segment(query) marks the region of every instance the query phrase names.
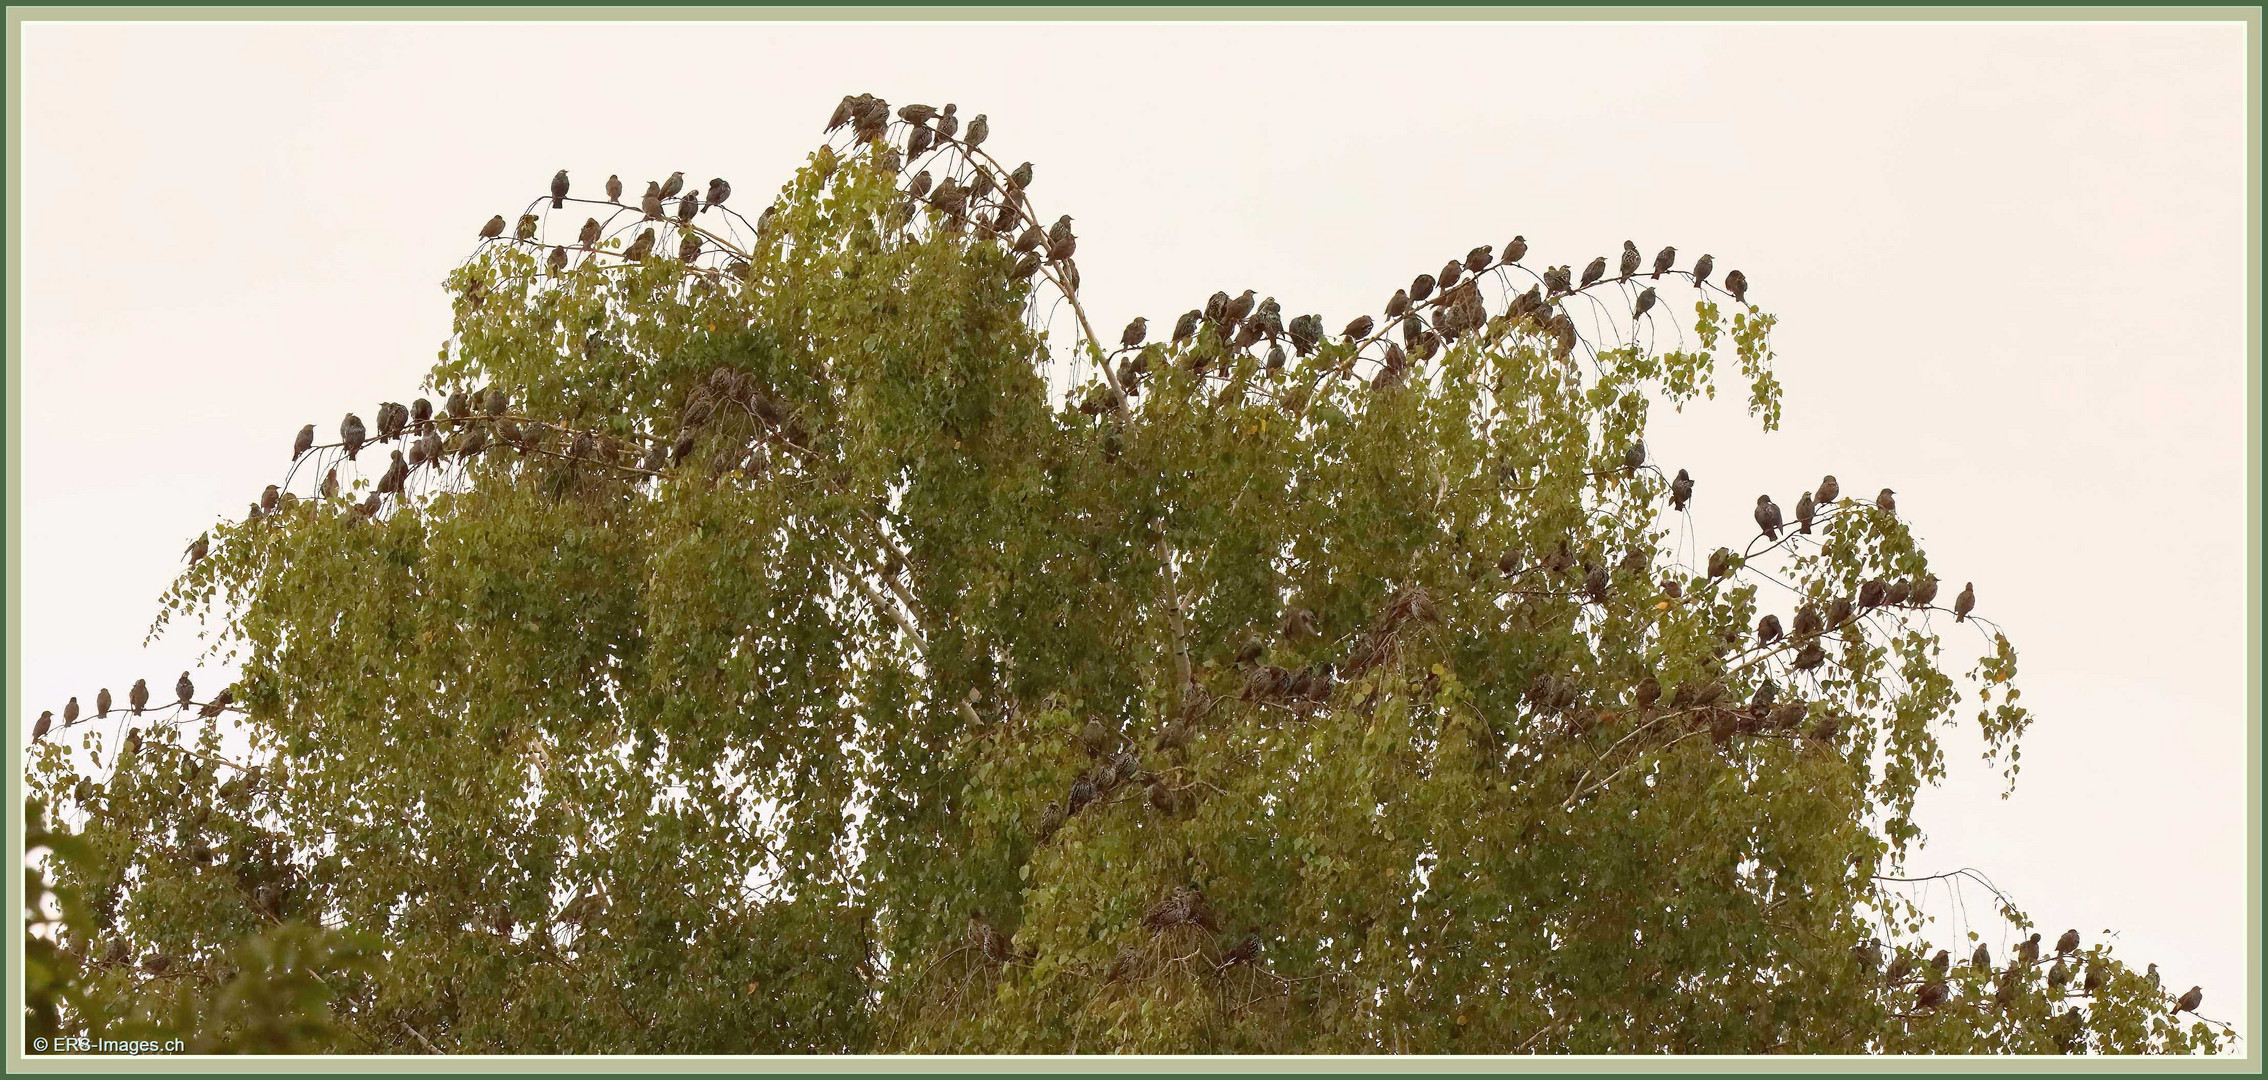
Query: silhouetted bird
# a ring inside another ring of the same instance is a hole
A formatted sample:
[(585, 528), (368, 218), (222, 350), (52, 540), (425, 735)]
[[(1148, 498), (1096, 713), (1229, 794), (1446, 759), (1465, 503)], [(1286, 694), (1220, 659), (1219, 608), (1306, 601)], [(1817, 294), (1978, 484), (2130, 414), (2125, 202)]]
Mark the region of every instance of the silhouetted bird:
[(137, 716), (142, 715), (150, 697), (150, 692), (145, 679), (138, 678), (129, 692), (129, 704), (131, 714)]
[(1697, 286), (1705, 283), (1713, 270), (1713, 256), (1705, 253), (1695, 264), (1692, 272), (1694, 281)]
[(1140, 345), (1146, 337), (1146, 317), (1139, 316), (1130, 321), (1122, 332), (1121, 341), (1122, 348), (1131, 349)]
[(1674, 265), (1676, 254), (1675, 246), (1670, 246), (1662, 249), (1655, 258), (1653, 265), (1652, 279), (1658, 279)]
[(698, 234), (688, 231), (681, 235), (680, 247), (678, 252), (680, 260), (686, 263), (692, 263), (698, 258), (703, 249), (703, 240)]
[(1642, 440), (1637, 440), (1632, 443), (1623, 456), (1622, 465), (1626, 471), (1634, 471), (1644, 465), (1646, 458), (1646, 450)]
[(563, 246), (554, 246), (546, 262), (547, 270), (555, 276), (564, 272), (568, 264), (568, 256)]
[(1793, 632), (1800, 637), (1816, 634), (1822, 629), (1821, 617), (1815, 607), (1806, 605), (1797, 609), (1792, 622)]
[(1926, 607), (1932, 604), (1937, 593), (1940, 580), (1934, 575), (1927, 575), (1914, 585), (1908, 602), (1918, 607)]
[(1694, 484), (1686, 469), (1681, 468), (1670, 486), (1673, 509), (1683, 512), (1692, 496)]
[(1916, 1009), (1933, 1009), (1945, 1003), (1950, 997), (1949, 987), (1946, 981), (1941, 979), (1928, 982), (1918, 989), (1916, 995)]
[(1461, 262), (1457, 260), (1451, 260), (1444, 265), (1438, 277), (1437, 286), (1445, 293), (1455, 286), (1461, 277), (1463, 268)]
[(2071, 974), (2059, 955), (2047, 978), (2047, 982), (2050, 988), (2059, 994), (2065, 991), (2071, 981)]
[(203, 534), (185, 549), (185, 556), (191, 566), (197, 565), (209, 552), (209, 535)]
[(2202, 1003), (2202, 993), (2201, 986), (2194, 985), (2178, 999), (2174, 1013), (2187, 1012), (2195, 1013)]
[(294, 441), (292, 460), (294, 461), (313, 448), (315, 434), (315, 424), (306, 424), (299, 432)]
[(175, 684), (175, 689), (178, 699), (178, 704), (185, 705), (190, 703), (194, 694), (194, 686), (189, 672), (184, 671)]
[(1964, 621), (1975, 606), (1975, 596), (1973, 582), (1965, 584), (1963, 591), (1957, 596), (1954, 608), (1957, 622)]
[(1738, 301), (1745, 303), (1745, 293), (1749, 283), (1741, 271), (1735, 270), (1728, 273), (1724, 283), (1726, 290)]
[(1411, 304), (1411, 300), (1407, 291), (1398, 289), (1389, 300), (1385, 306), (1384, 313), (1388, 320), (1400, 319), (1407, 314)]
[(551, 180), (552, 209), (563, 209), (564, 200), (569, 190), (569, 181), (567, 169), (560, 169)]
[(1343, 330), (1343, 337), (1350, 341), (1367, 337), (1372, 331), (1375, 325), (1374, 320), (1369, 316), (1365, 315), (1350, 321)]
[(1242, 323), (1253, 313), (1255, 302), (1255, 291), (1247, 288), (1238, 296), (1228, 302), (1225, 314), (1225, 321), (1231, 323)]
[(677, 208), (676, 217), (681, 224), (689, 222), (699, 211), (699, 199), (695, 193), (687, 192), (679, 202)]
[(684, 174), (681, 170), (672, 172), (669, 178), (661, 184), (658, 193), (661, 198), (666, 200), (675, 196), (684, 188)]
[(1939, 976), (1944, 976), (1950, 973), (1951, 961), (1949, 950), (1940, 949), (1931, 960), (1931, 967)]
[(1731, 570), (1735, 555), (1727, 548), (1721, 547), (1712, 553), (1708, 561), (1708, 576), (1713, 579), (1726, 576)]
[(610, 174), (605, 185), (605, 191), (609, 201), (619, 203), (623, 189), (623, 185), (618, 175)]
[(664, 200), (658, 183), (649, 180), (649, 187), (641, 199), (641, 208), (646, 220), (661, 220), (665, 217)]
[(2078, 931), (2074, 928), (2068, 930), (2060, 936), (2056, 944), (2056, 953), (2059, 958), (2077, 951), (2080, 945), (2080, 936)]
[(433, 415), (433, 408), (429, 399), (421, 397), (415, 400), (410, 407), (410, 416), (413, 426), (421, 430), (429, 424)]
[(972, 151), (980, 147), (989, 135), (989, 126), (986, 114), (980, 113), (970, 121), (967, 134), (963, 140), (966, 147)]
[(96, 718), (105, 718), (111, 709), (113, 700), (111, 692), (107, 688), (101, 688), (96, 697)]
[(948, 103), (942, 109), (935, 122), (936, 129), (940, 135), (946, 138), (951, 138), (959, 132), (960, 123), (956, 115), (957, 107), (955, 103)]
[(1838, 596), (1831, 602), (1825, 620), (1825, 626), (1829, 628), (1839, 627), (1850, 620), (1853, 612), (1852, 602), (1848, 597)]
[(1761, 531), (1770, 539), (1777, 541), (1783, 522), (1781, 510), (1767, 495), (1759, 495), (1753, 515)]
[(1911, 583), (1902, 581), (1888, 583), (1884, 596), (1884, 605), (1896, 607), (1904, 605), (1910, 597), (1911, 589)]
[(1839, 485), (1833, 474), (1824, 476), (1815, 496), (1815, 503), (1820, 506), (1831, 506), (1839, 499)]
[(397, 449), (391, 452), (391, 463), (380, 479), (377, 489), (380, 494), (399, 494), (402, 490), (402, 486), (407, 477), (409, 470), (402, 451)]
[(224, 688), (213, 700), (205, 705), (199, 712), (200, 718), (209, 719), (216, 718), (233, 703), (233, 688)]
[(1760, 620), (1757, 626), (1758, 645), (1768, 645), (1783, 636), (1783, 629), (1780, 621), (1775, 614), (1766, 614)]
[(76, 697), (72, 696), (68, 700), (63, 712), (63, 719), (67, 726), (76, 722), (80, 713), (80, 708)]
[(1887, 585), (1879, 579), (1864, 581), (1860, 588), (1858, 600), (1859, 606), (1870, 609), (1882, 606), (1887, 598)]
[(1594, 259), (1586, 268), (1582, 275), (1579, 287), (1586, 288), (1595, 283), (1603, 277), (1606, 271), (1606, 259), (1603, 255)]
[(1875, 504), (1878, 508), (1886, 512), (1895, 513), (1896, 505), (1893, 497), (1896, 492), (1886, 487), (1878, 494)]
[(1805, 534), (1811, 534), (1815, 511), (1815, 501), (1811, 492), (1807, 491), (1800, 494), (1796, 509), (1796, 515), (1799, 526), (1799, 532)]
[(264, 512), (275, 512), (280, 502), (280, 488), (274, 484), (269, 484), (264, 489), (259, 503)]
[(1635, 302), (1632, 316), (1633, 320), (1643, 316), (1654, 306), (1657, 300), (1657, 293), (1654, 287), (1649, 286), (1643, 290)]
[(53, 715), (51, 710), (43, 710), (35, 723), (30, 739), (35, 742), (44, 738), (50, 730), (53, 722)]
[(500, 237), (506, 225), (505, 219), (500, 213), (493, 216), (482, 228), (479, 235), (481, 239), (494, 239)]
[(2101, 989), (2103, 982), (2103, 974), (2100, 964), (2094, 961), (2089, 961), (2083, 969), (2082, 984), (2083, 991), (2089, 995), (2094, 995)]
[(633, 261), (643, 261), (652, 251), (656, 237), (655, 229), (647, 228), (639, 235), (624, 252), (624, 258)]
[(1412, 304), (1423, 302), (1432, 295), (1436, 286), (1436, 280), (1432, 275), (1420, 274), (1413, 281), (1407, 292)]
[(1639, 270), (1642, 260), (1642, 256), (1632, 241), (1626, 241), (1620, 260), (1618, 280), (1627, 281)]

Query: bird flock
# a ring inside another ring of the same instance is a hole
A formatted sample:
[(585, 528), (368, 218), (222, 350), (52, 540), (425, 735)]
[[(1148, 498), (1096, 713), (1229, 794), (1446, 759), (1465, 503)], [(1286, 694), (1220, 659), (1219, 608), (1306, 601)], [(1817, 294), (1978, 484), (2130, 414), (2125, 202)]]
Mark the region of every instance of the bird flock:
[[(2043, 984), (2058, 999), (2095, 996), (2103, 987), (2108, 973), (2098, 953), (2080, 957), (2081, 935), (2075, 927), (2059, 936), (2052, 955), (2042, 958), (2042, 933), (2035, 932), (2017, 946), (2006, 968), (1995, 972), (1989, 947), (1980, 942), (1966, 965), (1973, 974), (1992, 977), (1994, 989), (1989, 1008), (2009, 1007), (2032, 974), (2048, 964)], [(1884, 985), (1898, 991), (1912, 987), (1912, 1006), (1917, 1013), (1934, 1010), (1953, 1002), (1953, 959), (1949, 950), (1941, 949), (1925, 961), (1919, 954), (1899, 950), (1885, 968), (1883, 944), (1871, 936), (1861, 940), (1850, 949), (1856, 963), (1867, 973), (1880, 973)], [(2194, 986), (2177, 997), (2171, 995), (2171, 1015), (2196, 1012), (2204, 1001), (2201, 986)], [(2163, 993), (2156, 964), (2151, 963), (2145, 976), (2153, 991)]]

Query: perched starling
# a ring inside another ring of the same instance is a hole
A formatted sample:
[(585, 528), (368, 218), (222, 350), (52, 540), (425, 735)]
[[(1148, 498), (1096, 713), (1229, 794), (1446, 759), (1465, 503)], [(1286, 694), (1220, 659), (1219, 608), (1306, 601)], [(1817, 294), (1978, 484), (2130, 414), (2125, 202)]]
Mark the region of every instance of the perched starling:
[(185, 549), (185, 556), (192, 567), (199, 563), (209, 552), (209, 534), (202, 534)]
[(1912, 587), (1910, 582), (1900, 581), (1888, 583), (1883, 599), (1885, 605), (1894, 607), (1904, 605), (1909, 599)]
[(989, 135), (989, 126), (986, 114), (980, 113), (970, 121), (967, 134), (963, 140), (964, 145), (970, 150), (977, 150)]
[(1626, 240), (1620, 260), (1618, 280), (1627, 281), (1639, 270), (1642, 260), (1640, 252), (1632, 242)]
[(1713, 270), (1713, 256), (1705, 253), (1695, 264), (1692, 272), (1694, 281), (1697, 286), (1705, 283)]
[(263, 490), (260, 502), (260, 506), (264, 512), (273, 512), (278, 508), (280, 501), (280, 488), (274, 484), (269, 484)]
[(1850, 620), (1853, 613), (1853, 604), (1849, 597), (1838, 596), (1831, 602), (1824, 621), (1824, 628), (1838, 628)]
[(700, 235), (691, 231), (686, 231), (681, 236), (680, 246), (678, 254), (681, 261), (687, 263), (692, 263), (699, 257), (703, 249), (703, 241)]
[(556, 276), (564, 272), (568, 264), (568, 255), (563, 246), (554, 246), (546, 262), (547, 269), (552, 275)]
[(1066, 213), (1049, 230), (1048, 237), (1047, 260), (1053, 262), (1059, 262), (1071, 257), (1076, 250), (1076, 238), (1071, 228), (1072, 217)]
[(605, 185), (605, 190), (609, 201), (619, 203), (623, 189), (623, 185), (618, 175), (610, 174)]
[(1878, 495), (1874, 504), (1881, 510), (1894, 514), (1896, 510), (1894, 498), (1895, 493), (1892, 489), (1885, 487)]
[(1973, 582), (1965, 584), (1963, 591), (1957, 596), (1954, 608), (1957, 622), (1964, 621), (1975, 606), (1975, 598)]
[(410, 415), (413, 425), (420, 429), (429, 425), (433, 415), (433, 407), (429, 399), (421, 397), (414, 401), (410, 407)]
[(1634, 471), (1643, 466), (1646, 460), (1646, 450), (1642, 440), (1637, 440), (1632, 443), (1623, 456), (1622, 465), (1626, 471)]
[(1951, 959), (1949, 950), (1940, 949), (1931, 960), (1931, 968), (1941, 977), (1950, 973)]
[(1681, 512), (1685, 510), (1692, 496), (1694, 483), (1687, 470), (1681, 467), (1672, 483), (1670, 489), (1673, 509)]
[(150, 697), (150, 692), (145, 679), (138, 678), (129, 692), (129, 704), (131, 714), (137, 716), (142, 715)]
[(485, 408), (486, 414), (492, 417), (501, 416), (510, 410), (510, 393), (502, 387), (490, 387), (486, 393)]
[(1101, 757), (1108, 748), (1109, 741), (1108, 732), (1100, 720), (1091, 718), (1084, 727), (1080, 737), (1082, 745), (1091, 757)]
[(408, 475), (409, 469), (401, 450), (396, 449), (391, 452), (391, 462), (380, 480), (376, 490), (382, 494), (399, 494)]
[(1831, 506), (1839, 499), (1839, 485), (1835, 477), (1831, 474), (1824, 477), (1815, 496), (1815, 503), (1819, 506)]
[(1581, 278), (1579, 288), (1586, 288), (1603, 278), (1606, 270), (1606, 260), (1603, 255), (1594, 259), (1586, 268)]
[(486, 222), (480, 232), (480, 238), (484, 240), (497, 238), (501, 236), (506, 225), (506, 221), (501, 214), (496, 214)]
[(340, 432), (349, 460), (353, 460), (364, 443), (366, 432), (362, 420), (353, 413), (347, 413), (342, 423)]
[(1265, 646), (1259, 639), (1249, 639), (1234, 656), (1234, 662), (1240, 666), (1249, 665), (1259, 660), (1265, 653)]
[(1796, 507), (1796, 514), (1800, 534), (1812, 534), (1812, 526), (1815, 514), (1815, 501), (1811, 492), (1807, 491), (1800, 494)]
[(35, 742), (44, 738), (51, 728), (53, 720), (52, 710), (43, 710), (35, 722), (31, 736), (31, 740)]
[(1420, 274), (1415, 278), (1407, 291), (1408, 297), (1412, 304), (1423, 302), (1432, 295), (1436, 286), (1436, 280), (1432, 275)]
[(563, 209), (564, 200), (569, 190), (569, 179), (567, 170), (561, 168), (552, 179), (551, 183), (552, 209)]
[(1681, 599), (1683, 594), (1683, 586), (1677, 578), (1665, 575), (1661, 583), (1661, 588), (1665, 596), (1672, 600)]
[(1766, 614), (1759, 621), (1757, 628), (1758, 645), (1768, 645), (1782, 637), (1783, 633), (1781, 622), (1775, 614)]
[(1391, 320), (1400, 319), (1408, 313), (1411, 303), (1411, 299), (1408, 291), (1398, 289), (1389, 300), (1385, 306), (1384, 313), (1387, 319)]
[(1657, 300), (1657, 293), (1654, 287), (1649, 286), (1643, 290), (1635, 302), (1632, 317), (1635, 320), (1645, 315), (1655, 304)]
[(530, 213), (521, 215), (515, 227), (515, 239), (524, 241), (532, 239), (536, 234), (539, 223), (538, 215)]
[(1859, 607), (1871, 609), (1882, 606), (1887, 598), (1887, 584), (1878, 579), (1871, 579), (1861, 584), (1858, 599)]
[(1524, 562), (1524, 554), (1517, 550), (1507, 552), (1498, 558), (1497, 565), (1499, 570), (1504, 576), (1509, 577), (1519, 573)]
[(643, 261), (652, 250), (656, 239), (655, 229), (647, 228), (639, 235), (624, 252), (624, 258), (633, 261)]
[(2082, 980), (2082, 990), (2089, 995), (2095, 995), (2101, 988), (2104, 980), (2101, 965), (2094, 961), (2090, 961), (2084, 966)]
[(1070, 815), (1075, 815), (1096, 799), (1096, 788), (1088, 773), (1082, 772), (1075, 779), (1068, 796), (1068, 811)]
[(463, 389), (452, 390), (445, 400), (445, 406), (447, 414), (451, 419), (461, 420), (470, 414), (469, 395)]
[(1711, 579), (1724, 577), (1731, 572), (1736, 556), (1727, 547), (1721, 547), (1711, 554), (1708, 563), (1708, 575)]
[(1927, 575), (1914, 583), (1908, 602), (1917, 607), (1927, 607), (1932, 604), (1939, 588), (1939, 579), (1934, 575)]
[(680, 223), (688, 223), (699, 211), (699, 200), (697, 194), (688, 191), (679, 202), (677, 207), (676, 218)]
[(2056, 943), (2056, 954), (2059, 958), (2077, 951), (2080, 945), (2080, 934), (2074, 927), (2061, 935)]
[(315, 424), (306, 424), (299, 432), (295, 438), (293, 447), (292, 460), (296, 461), (313, 447), (315, 435)]
[(1652, 278), (1657, 280), (1674, 265), (1676, 254), (1675, 246), (1669, 246), (1661, 250), (1654, 259)]
[(1724, 284), (1725, 289), (1739, 302), (1745, 303), (1745, 293), (1748, 283), (1742, 271), (1734, 270), (1727, 274)]
[(2161, 991), (2161, 978), (2155, 962), (2148, 964), (2145, 977), (2153, 991)]
[(1770, 539), (1777, 541), (1783, 521), (1780, 509), (1768, 495), (1759, 495), (1753, 515), (1761, 531)]
[(2178, 999), (2174, 1013), (2177, 1015), (2184, 1011), (2194, 1013), (2202, 1005), (2202, 993), (2201, 986), (2194, 985)]
[(232, 688), (224, 688), (213, 700), (205, 705), (199, 712), (200, 718), (210, 719), (218, 717), (234, 701)]
[(1374, 319), (1366, 315), (1350, 321), (1343, 329), (1343, 337), (1347, 340), (1351, 341), (1367, 337), (1375, 327)]
[(1916, 991), (1916, 1009), (1934, 1009), (1949, 1000), (1950, 992), (1947, 982), (1941, 978), (1926, 983)]
[(1800, 637), (1816, 634), (1822, 629), (1822, 620), (1816, 608), (1806, 604), (1796, 612), (1792, 624), (1793, 632)]
[(711, 179), (708, 185), (706, 199), (701, 209), (705, 213), (709, 208), (722, 204), (729, 196), (731, 192), (730, 184), (720, 177)]
[(1132, 349), (1141, 345), (1146, 336), (1146, 317), (1137, 316), (1122, 330), (1121, 341), (1122, 348)]
[(107, 688), (101, 688), (96, 697), (96, 718), (105, 718), (111, 709), (113, 700), (111, 692)]
[(1238, 296), (1228, 302), (1225, 312), (1225, 323), (1241, 323), (1253, 313), (1255, 302), (1255, 291), (1247, 288)]
[(646, 220), (662, 220), (665, 216), (662, 194), (658, 183), (649, 180), (649, 186), (641, 201), (642, 211)]
[(1584, 586), (1585, 595), (1594, 602), (1604, 604), (1607, 598), (1609, 578), (1605, 568), (1592, 568), (1586, 575)]
[(184, 671), (179, 678), (175, 686), (179, 704), (186, 705), (190, 703), (194, 694), (194, 686), (188, 671)]
[(2050, 988), (2059, 994), (2065, 991), (2071, 980), (2071, 974), (2059, 955), (2046, 980)]
[(1020, 257), (1012, 271), (1012, 276), (1018, 280), (1028, 281), (1038, 270), (1041, 264), (1040, 258), (1037, 252), (1027, 252)]
[(1864, 970), (1871, 972), (1879, 970), (1883, 959), (1881, 945), (1877, 940), (1870, 937), (1860, 941), (1851, 950), (1857, 962)]
[(1444, 294), (1444, 300), (1448, 291), (1455, 286), (1461, 277), (1463, 268), (1462, 263), (1457, 260), (1450, 260), (1443, 267), (1438, 277), (1437, 286)]
[(1892, 961), (1885, 975), (1886, 981), (1893, 984), (1902, 982), (1911, 971), (1914, 959), (1901, 950)]
[(675, 196), (684, 188), (684, 174), (682, 170), (673, 172), (667, 180), (661, 183), (658, 193), (661, 198), (666, 200)]
[(946, 138), (951, 138), (957, 134), (960, 125), (956, 114), (957, 106), (953, 103), (949, 103), (943, 107), (936, 120), (936, 127), (940, 135)]
[(1226, 967), (1250, 963), (1256, 960), (1261, 947), (1261, 939), (1257, 933), (1248, 932), (1242, 940), (1224, 955), (1221, 966)]

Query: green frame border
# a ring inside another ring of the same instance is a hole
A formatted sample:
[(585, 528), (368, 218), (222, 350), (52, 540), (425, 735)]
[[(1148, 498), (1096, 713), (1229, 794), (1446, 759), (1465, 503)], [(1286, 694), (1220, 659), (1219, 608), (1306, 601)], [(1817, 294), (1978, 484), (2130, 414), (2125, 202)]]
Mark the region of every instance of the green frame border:
[[(274, 4), (13, 6), (6, 8), (6, 350), (6, 377), (0, 400), (5, 460), (5, 603), (6, 687), (20, 679), (20, 427), (22, 352), (19, 327), (22, 26), (25, 22), (640, 21), (1232, 21), (1845, 22), (2241, 22), (2247, 27), (2247, 462), (2247, 719), (2250, 946), (2245, 1057), (2212, 1059), (1921, 1057), (1224, 1057), (796, 1056), (480, 1057), (440, 1075), (499, 1073), (736, 1072), (833, 1074), (867, 1072), (1135, 1073), (1192, 1070), (1188, 1075), (1272, 1073), (1693, 1072), (2116, 1072), (2262, 1073), (2262, 926), (2262, 545), (2262, 6), (2231, 4), (2163, 6), (2021, 3), (1981, 6), (1822, 6), (1814, 3), (1523, 5), (1454, 0), (1405, 7), (1309, 0), (1251, 0), (1233, 7), (1196, 2), (1076, 6), (1041, 0), (1002, 0), (980, 5), (877, 3), (751, 5), (705, 0), (649, 7), (619, 5), (315, 6), (278, 1)], [(5, 1071), (66, 1074), (131, 1070), (174, 1073), (408, 1072), (411, 1059), (362, 1055), (269, 1058), (209, 1057), (26, 1057), (23, 1048), (23, 954), (0, 944), (7, 959)], [(0, 819), (7, 822), (9, 941), (22, 932), (23, 836), (18, 818), (23, 776), (11, 767)], [(29, 722), (11, 698), (6, 707), (8, 760), (21, 761)]]

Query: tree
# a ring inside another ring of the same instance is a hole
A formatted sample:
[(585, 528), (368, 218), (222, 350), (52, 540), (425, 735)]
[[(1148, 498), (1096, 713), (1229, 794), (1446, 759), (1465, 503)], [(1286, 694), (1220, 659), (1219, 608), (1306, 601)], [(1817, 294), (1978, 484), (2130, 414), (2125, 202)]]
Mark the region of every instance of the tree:
[[(1030, 203), (1029, 181), (929, 115), (847, 97), (848, 150), (823, 145), (753, 223), (722, 204), (642, 213), (593, 198), (595, 235), (554, 245), (573, 217), (502, 231), (450, 277), (457, 323), (428, 382), (439, 408), (380, 407), (352, 464), (330, 443), (296, 458), (273, 509), (214, 528), (157, 619), (217, 622), (214, 655), (240, 668), (230, 687), (144, 724), (123, 748), (53, 737), (33, 750), (34, 791), (79, 821), (50, 863), (61, 895), (95, 898), (52, 938), (72, 964), (53, 1030), (259, 991), (309, 1019), (291, 1034), (338, 1050), (540, 1052), (2198, 1052), (2228, 1045), (2098, 942), (2083, 951), (2095, 985), (2049, 986), (2060, 960), (1933, 972), (1921, 912), (1890, 887), (1916, 842), (1914, 795), (1943, 774), (1937, 724), (1975, 722), (2013, 784), (2022, 732), (2014, 647), (1990, 622), (1935, 597), (1933, 569), (1894, 510), (1846, 496), (1687, 569), (1664, 546), (1673, 482), (1642, 447), (1649, 411), (1713, 398), (1727, 353), (1765, 430), (1780, 414), (1767, 315), (1733, 276), (1535, 273), (1519, 251), (1480, 249), (1344, 332), (1227, 290), (1174, 326), (1099, 337), (1077, 295), (1076, 237)], [(1077, 328), (1065, 350), (1035, 316), (1060, 300)], [(1692, 289), (1690, 344), (1661, 293)], [(1946, 648), (1982, 650), (1965, 674), (1940, 663)]]

